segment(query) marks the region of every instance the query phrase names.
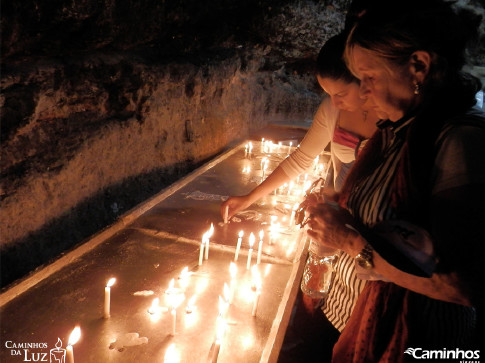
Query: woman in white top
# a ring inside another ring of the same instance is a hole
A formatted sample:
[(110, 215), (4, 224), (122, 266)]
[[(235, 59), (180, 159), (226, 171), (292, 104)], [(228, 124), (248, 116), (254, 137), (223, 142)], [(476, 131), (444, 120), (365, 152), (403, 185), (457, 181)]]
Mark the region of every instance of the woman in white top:
[[(376, 123), (378, 119), (372, 108), (359, 97), (359, 81), (350, 74), (342, 58), (346, 38), (343, 33), (328, 40), (322, 48), (317, 59), (317, 79), (320, 85), (329, 97), (324, 98), (315, 115), (312, 125), (297, 149), (287, 158), (259, 185), (248, 194), (243, 196), (232, 196), (221, 205), (221, 214), (223, 216), (227, 205), (229, 218), (279, 187), (288, 182), (307, 170), (312, 164), (315, 158), (330, 144), (331, 157), (333, 168), (333, 186), (336, 191), (340, 190), (345, 176), (364, 142), (376, 131)], [(330, 295), (328, 296), (322, 309), (324, 313), (334, 327), (339, 331), (343, 329), (349, 317), (358, 296), (364, 285), (364, 281), (357, 279), (355, 272), (353, 259), (343, 254), (335, 267), (336, 273)]]

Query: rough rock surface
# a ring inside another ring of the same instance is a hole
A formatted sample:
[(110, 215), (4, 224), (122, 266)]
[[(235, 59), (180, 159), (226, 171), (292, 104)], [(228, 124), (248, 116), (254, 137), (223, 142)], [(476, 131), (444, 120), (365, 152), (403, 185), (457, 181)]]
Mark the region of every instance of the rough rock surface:
[[(6, 285), (76, 245), (114, 221), (125, 212), (233, 144), (272, 121), (293, 121), (310, 119), (322, 95), (314, 80), (312, 65), (320, 46), (343, 27), (349, 0), (318, 1), (306, 0), (214, 0), (207, 2), (196, 0), (145, 0), (141, 1), (47, 0), (1, 1), (1, 151), (1, 202), (0, 217), (1, 287)], [(463, 1), (468, 6), (476, 1)]]

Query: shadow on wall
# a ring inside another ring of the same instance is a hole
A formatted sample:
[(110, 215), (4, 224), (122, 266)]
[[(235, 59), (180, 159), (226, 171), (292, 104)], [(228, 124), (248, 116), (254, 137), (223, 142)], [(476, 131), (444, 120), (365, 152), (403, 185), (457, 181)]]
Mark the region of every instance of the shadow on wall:
[(26, 237), (3, 246), (0, 252), (0, 266), (1, 288), (6, 288), (16, 280), (25, 276), (34, 270), (58, 258), (67, 250), (71, 249), (110, 224), (114, 223), (118, 217), (198, 167), (208, 160), (196, 164), (185, 162), (178, 163), (162, 169), (158, 169), (151, 172), (124, 180), (123, 182), (105, 189), (75, 207), (68, 213), (47, 224), (41, 229)]

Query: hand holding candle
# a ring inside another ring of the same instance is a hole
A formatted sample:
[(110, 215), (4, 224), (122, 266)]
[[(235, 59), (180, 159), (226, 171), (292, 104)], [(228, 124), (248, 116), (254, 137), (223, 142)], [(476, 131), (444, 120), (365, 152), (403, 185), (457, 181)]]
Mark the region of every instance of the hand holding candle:
[(73, 345), (77, 343), (81, 336), (81, 331), (79, 326), (76, 326), (71, 333), (69, 338), (68, 340), (68, 344), (66, 348), (66, 363), (74, 363), (74, 360)]
[(107, 283), (106, 287), (105, 288), (104, 310), (104, 318), (109, 318), (110, 316), (110, 296), (111, 286), (116, 282), (116, 278), (111, 278)]

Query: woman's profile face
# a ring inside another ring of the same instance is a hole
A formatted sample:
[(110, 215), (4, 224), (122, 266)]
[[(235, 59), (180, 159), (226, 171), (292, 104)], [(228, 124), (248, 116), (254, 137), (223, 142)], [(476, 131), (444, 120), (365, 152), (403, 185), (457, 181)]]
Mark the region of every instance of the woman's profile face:
[(358, 83), (354, 82), (349, 83), (342, 80), (337, 80), (327, 77), (322, 78), (321, 76), (317, 75), (318, 82), (322, 88), (330, 97), (334, 106), (341, 110), (354, 111), (358, 109), (363, 105), (364, 101), (360, 96)]
[(387, 63), (376, 55), (356, 45), (352, 50), (351, 57), (352, 69), (360, 80), (360, 96), (369, 100), (376, 112), (381, 117), (385, 114), (389, 120), (396, 121), (403, 117), (406, 113), (417, 105), (418, 99), (414, 93), (414, 86), (411, 74), (406, 68), (398, 68)]

